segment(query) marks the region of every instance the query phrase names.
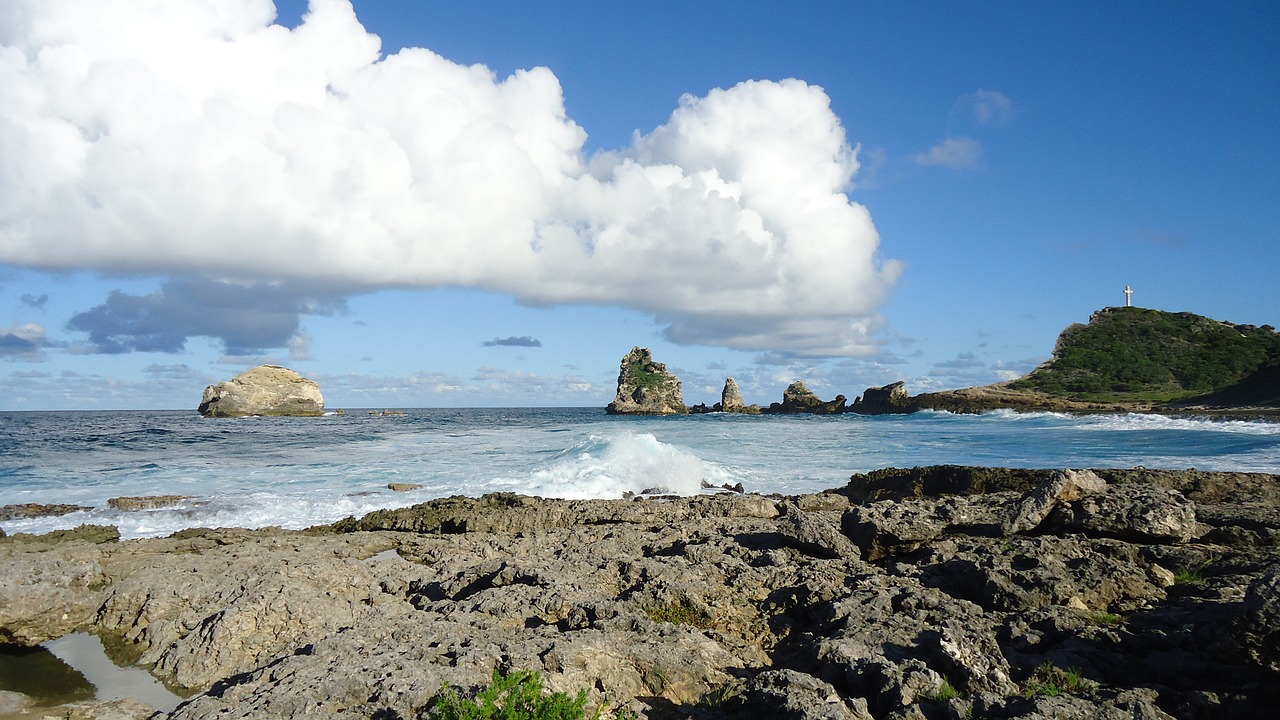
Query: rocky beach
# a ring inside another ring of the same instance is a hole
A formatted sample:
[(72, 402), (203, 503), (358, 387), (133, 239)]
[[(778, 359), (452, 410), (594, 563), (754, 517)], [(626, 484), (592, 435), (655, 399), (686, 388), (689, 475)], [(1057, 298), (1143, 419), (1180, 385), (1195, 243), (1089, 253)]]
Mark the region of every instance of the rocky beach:
[(119, 541), (113, 528), (94, 527), (0, 540), (6, 580), (0, 590), (0, 638), (27, 647), (78, 631), (98, 635), (115, 659), (143, 666), (186, 699), (168, 715), (131, 700), (88, 701), (35, 710), (32, 699), (12, 691), (0, 695), (4, 717), (110, 718), (429, 717), (433, 700), (445, 686), (473, 692), (497, 672), (538, 671), (553, 691), (588, 691), (588, 703), (608, 717), (965, 718), (1271, 718), (1280, 690), (1280, 477), (1254, 473), (1143, 470), (1052, 471), (937, 466), (856, 474), (844, 488), (798, 496), (738, 494), (576, 501), (503, 494), (441, 499), (302, 531), (192, 529), (165, 538)]

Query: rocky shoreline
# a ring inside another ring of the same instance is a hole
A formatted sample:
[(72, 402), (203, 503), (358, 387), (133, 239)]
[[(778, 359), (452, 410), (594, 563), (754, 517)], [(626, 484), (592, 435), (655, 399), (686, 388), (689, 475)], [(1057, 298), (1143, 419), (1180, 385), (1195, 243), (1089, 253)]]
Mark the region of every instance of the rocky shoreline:
[[(573, 501), (507, 495), (442, 499), (305, 531), (187, 530), (167, 538), (118, 542), (110, 527), (0, 539), (0, 639), (29, 646), (80, 630), (99, 635), (116, 658), (139, 664), (189, 698), (166, 718), (337, 717), (423, 718), (443, 686), (474, 690), (496, 671), (538, 670), (554, 691), (586, 690), (607, 718), (746, 718), (771, 713), (787, 718), (1270, 718), (1280, 698), (1280, 477), (1262, 474), (1148, 470), (1046, 471), (941, 466), (855, 475), (847, 486), (824, 493), (790, 497), (727, 493), (685, 498)], [(153, 711), (134, 702), (81, 703), (39, 711), (42, 718), (145, 718)], [(23, 697), (2, 692), (0, 711), (24, 706)]]

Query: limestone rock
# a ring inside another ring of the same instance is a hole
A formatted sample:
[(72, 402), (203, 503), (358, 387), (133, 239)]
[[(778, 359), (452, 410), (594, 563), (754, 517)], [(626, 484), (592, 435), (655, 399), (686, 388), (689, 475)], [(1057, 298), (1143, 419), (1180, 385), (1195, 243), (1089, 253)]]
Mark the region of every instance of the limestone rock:
[(45, 517), (59, 516), (79, 511), (91, 510), (91, 507), (68, 504), (23, 503), (7, 505), (0, 507), (0, 521)]
[(765, 412), (773, 414), (799, 414), (803, 413), (822, 414), (834, 414), (846, 411), (846, 399), (844, 395), (838, 395), (833, 401), (823, 401), (805, 385), (803, 381), (796, 381), (787, 387), (783, 394), (783, 399), (781, 403), (771, 403)]
[[(861, 553), (858, 547), (840, 531), (840, 518), (833, 513), (805, 512), (792, 502), (783, 506), (785, 511), (780, 523), (780, 530), (787, 539), (789, 544), (806, 553), (821, 558), (861, 558)], [(827, 515), (834, 516), (829, 522), (823, 517)]]
[(1077, 500), (1087, 493), (1096, 493), (1106, 491), (1107, 483), (1091, 471), (1066, 470), (1039, 484), (1016, 505), (1003, 530), (1005, 534), (1027, 532), (1039, 526), (1059, 503)]
[(621, 360), (616, 397), (607, 407), (608, 414), (649, 414), (664, 415), (689, 413), (683, 399), (680, 379), (668, 371), (664, 364), (655, 362), (650, 351), (646, 348), (635, 347)]
[(207, 386), (198, 410), (205, 417), (284, 416), (319, 416), (324, 414), (324, 401), (319, 386), (314, 382), (289, 369), (274, 365), (262, 365), (244, 372), (229, 381)]
[(865, 390), (862, 396), (856, 399), (851, 408), (852, 412), (869, 415), (899, 413), (908, 413), (913, 411), (904, 382), (900, 381), (879, 387), (870, 387)]
[(745, 402), (736, 381), (733, 377), (727, 377), (722, 392), (720, 408), (721, 412), (742, 412), (745, 408)]
[(110, 498), (107, 503), (111, 508), (127, 511), (133, 511), (155, 509), (174, 506), (186, 500), (192, 499), (192, 496), (182, 495), (159, 495), (157, 496), (134, 496)]
[(1199, 530), (1196, 518), (1196, 504), (1176, 491), (1137, 486), (1112, 487), (1108, 492), (1087, 495), (1073, 502), (1058, 506), (1050, 520), (1066, 530), (1106, 537), (1112, 537), (1135, 542), (1184, 543), (1196, 536)]

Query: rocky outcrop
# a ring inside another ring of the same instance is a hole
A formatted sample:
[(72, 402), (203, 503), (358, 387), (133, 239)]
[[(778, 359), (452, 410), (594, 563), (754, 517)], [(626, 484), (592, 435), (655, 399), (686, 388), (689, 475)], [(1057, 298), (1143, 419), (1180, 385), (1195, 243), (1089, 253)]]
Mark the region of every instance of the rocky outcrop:
[(324, 401), (319, 386), (314, 382), (289, 369), (274, 365), (262, 365), (244, 372), (229, 381), (207, 386), (198, 410), (205, 417), (285, 416), (319, 416), (324, 414)]
[(898, 381), (884, 386), (867, 388), (861, 396), (855, 399), (850, 411), (855, 413), (872, 415), (885, 414), (908, 413), (914, 411), (904, 382)]
[(654, 361), (648, 348), (635, 347), (621, 360), (616, 396), (606, 409), (609, 414), (652, 414), (657, 415), (684, 414), (689, 411), (683, 402), (681, 380), (667, 370), (665, 365)]
[(818, 414), (835, 414), (847, 411), (845, 395), (837, 395), (833, 401), (823, 401), (805, 385), (803, 381), (796, 381), (787, 387), (783, 394), (783, 399), (781, 403), (771, 403), (763, 412), (770, 414), (799, 414), (803, 413)]
[(898, 720), (932, 718), (1271, 718), (1280, 692), (1280, 477), (1262, 474), (1148, 470), (1038, 470), (936, 466), (869, 472), (828, 493), (787, 497), (723, 494), (655, 500), (546, 500), (513, 495), (441, 499), (306, 531), (190, 530), (162, 539), (96, 543), (76, 534), (0, 539), (0, 639), (33, 644), (85, 627), (101, 635), (110, 650), (195, 693), (167, 717), (178, 719), (285, 717), (431, 717), (428, 709), (445, 684), (467, 694), (496, 671), (536, 670), (554, 691), (588, 690), (590, 706), (649, 720), (690, 717), (707, 720), (760, 717)]
[(68, 504), (23, 503), (6, 505), (0, 508), (0, 521), (46, 517), (54, 517), (69, 514), (74, 512), (92, 510), (93, 507)]
[(117, 497), (108, 499), (108, 506), (114, 509), (126, 511), (135, 511), (156, 509), (176, 506), (184, 501), (193, 499), (193, 496), (183, 495), (158, 495), (154, 496), (133, 496)]
[(720, 411), (735, 413), (744, 411), (746, 407), (745, 402), (736, 381), (733, 377), (727, 377), (722, 391), (720, 407)]

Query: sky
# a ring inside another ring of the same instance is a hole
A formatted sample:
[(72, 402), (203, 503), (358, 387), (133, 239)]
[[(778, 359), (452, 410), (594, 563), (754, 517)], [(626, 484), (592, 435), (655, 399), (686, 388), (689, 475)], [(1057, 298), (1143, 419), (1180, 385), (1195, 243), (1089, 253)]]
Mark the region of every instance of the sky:
[(1062, 329), (1132, 295), (1134, 305), (1256, 325), (1280, 324), (1280, 4), (1272, 2), (862, 2), (436, 3), (417, 0), (66, 0), (6, 0), (0, 8), (0, 410), (195, 409), (204, 388), (266, 361), (291, 367), (319, 383), (329, 407), (603, 406), (613, 398), (621, 356), (641, 345), (682, 378), (686, 403), (716, 403), (726, 377), (734, 376), (748, 402), (771, 403), (796, 379), (827, 399), (900, 380), (914, 393), (1012, 380), (1047, 360)]

